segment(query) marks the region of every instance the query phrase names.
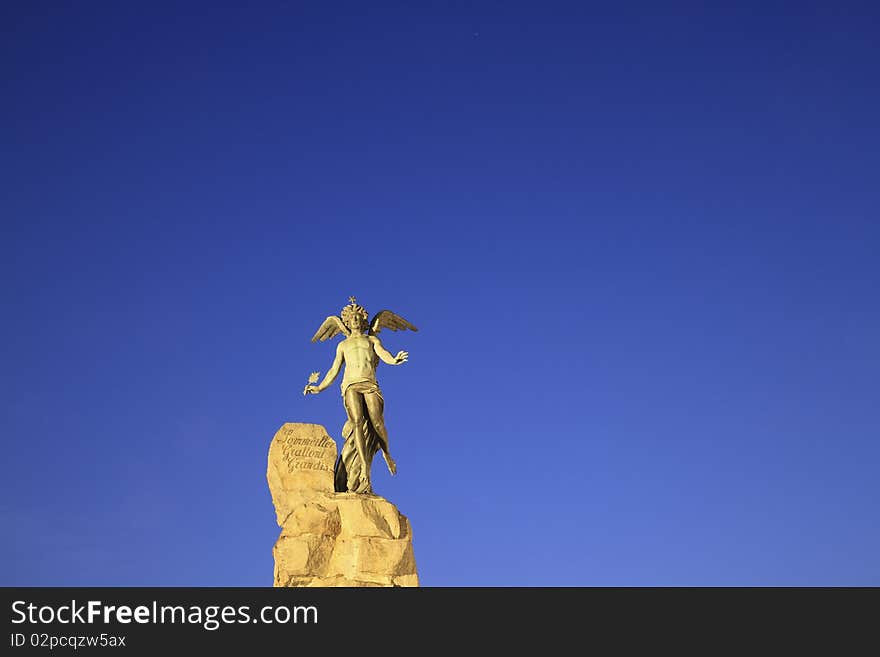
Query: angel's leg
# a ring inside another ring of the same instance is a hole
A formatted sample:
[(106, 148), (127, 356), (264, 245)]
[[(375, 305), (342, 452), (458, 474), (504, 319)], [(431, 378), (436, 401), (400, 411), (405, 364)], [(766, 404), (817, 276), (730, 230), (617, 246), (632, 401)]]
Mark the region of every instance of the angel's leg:
[(384, 421), (383, 411), (384, 405), (381, 395), (373, 393), (364, 395), (365, 401), (370, 420), (377, 434), (386, 464), (392, 475), (396, 473), (396, 464), (390, 453), (388, 436)]
[[(346, 392), (344, 400), (346, 409), (353, 427), (355, 445), (361, 465), (361, 469), (363, 488), (362, 492), (369, 493), (371, 490), (370, 477), (370, 463), (366, 454), (365, 437), (363, 431), (363, 425), (365, 420), (362, 401), (362, 395), (349, 388)], [(349, 490), (351, 490), (351, 482), (349, 482)]]

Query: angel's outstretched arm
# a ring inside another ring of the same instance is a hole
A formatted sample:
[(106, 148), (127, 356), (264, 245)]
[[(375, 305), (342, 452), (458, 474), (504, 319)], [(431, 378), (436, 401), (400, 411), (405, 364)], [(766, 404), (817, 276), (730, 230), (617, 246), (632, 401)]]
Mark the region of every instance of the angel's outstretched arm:
[(408, 352), (400, 350), (396, 356), (392, 356), (391, 353), (386, 350), (377, 336), (368, 336), (373, 345), (376, 353), (382, 361), (390, 365), (399, 365), (407, 361), (408, 357)]
[(307, 385), (304, 390), (304, 394), (316, 394), (324, 390), (331, 385), (339, 373), (343, 362), (343, 352), (341, 341), (337, 346), (336, 355), (333, 363), (320, 384), (316, 386), (312, 385)]

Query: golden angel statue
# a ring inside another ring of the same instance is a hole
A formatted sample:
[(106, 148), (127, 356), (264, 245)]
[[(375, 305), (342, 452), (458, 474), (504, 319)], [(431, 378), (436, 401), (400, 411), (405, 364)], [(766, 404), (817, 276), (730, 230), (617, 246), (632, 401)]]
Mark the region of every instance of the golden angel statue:
[(312, 342), (326, 340), (341, 334), (346, 336), (338, 345), (333, 363), (321, 382), (313, 386), (320, 374), (314, 371), (303, 391), (304, 395), (319, 393), (332, 385), (344, 363), (345, 369), (341, 386), (343, 401), (347, 416), (342, 432), (345, 441), (335, 467), (334, 478), (336, 491), (372, 494), (370, 475), (371, 462), (376, 452), (381, 450), (388, 468), (392, 475), (396, 473), (396, 465), (390, 454), (388, 437), (384, 421), (384, 400), (376, 379), (376, 371), (379, 359), (390, 365), (400, 365), (408, 361), (408, 353), (400, 350), (394, 357), (385, 349), (377, 335), (381, 329), (418, 331), (416, 327), (390, 310), (381, 310), (369, 322), (366, 309), (357, 304), (355, 297), (349, 297), (350, 303), (342, 309), (340, 316), (331, 315), (325, 320), (312, 338)]

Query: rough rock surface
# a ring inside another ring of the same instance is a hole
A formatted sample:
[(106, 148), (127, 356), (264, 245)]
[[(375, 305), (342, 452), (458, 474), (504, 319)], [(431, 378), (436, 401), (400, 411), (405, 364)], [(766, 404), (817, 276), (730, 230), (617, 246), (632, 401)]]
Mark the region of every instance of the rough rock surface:
[(334, 492), (333, 467), (336, 457), (336, 444), (320, 424), (285, 423), (272, 440), (269, 452), (267, 479), (281, 532), (273, 550), (275, 562), (274, 586), (418, 586), (410, 522), (393, 504), (380, 496)]

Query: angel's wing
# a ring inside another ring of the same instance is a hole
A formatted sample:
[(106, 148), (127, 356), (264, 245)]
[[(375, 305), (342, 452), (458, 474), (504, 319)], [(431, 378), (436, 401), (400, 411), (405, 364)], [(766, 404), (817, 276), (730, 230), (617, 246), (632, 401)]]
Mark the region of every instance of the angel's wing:
[(415, 326), (400, 316), (389, 310), (380, 310), (373, 318), (370, 323), (370, 333), (376, 335), (382, 328), (387, 328), (395, 331), (408, 329), (414, 331), (419, 331)]
[(333, 315), (327, 317), (315, 334), (311, 339), (312, 343), (318, 340), (323, 341), (334, 337), (342, 332), (346, 337), (350, 335), (350, 331), (344, 325), (340, 317)]

